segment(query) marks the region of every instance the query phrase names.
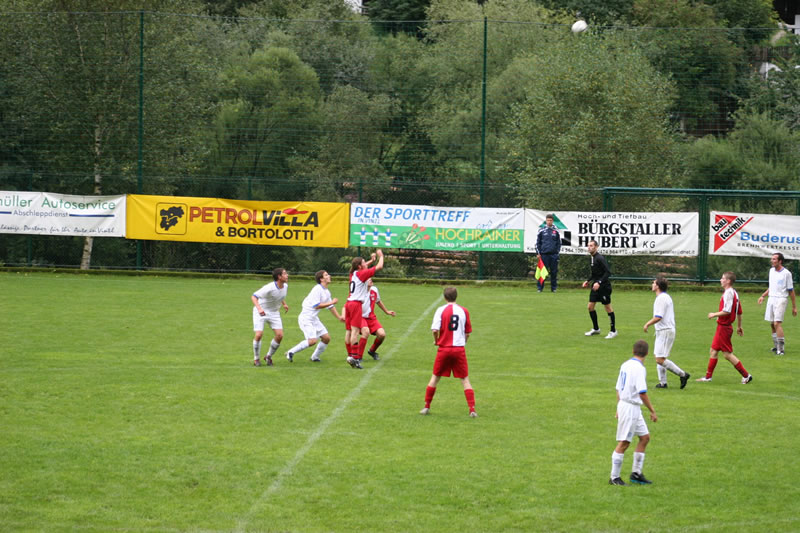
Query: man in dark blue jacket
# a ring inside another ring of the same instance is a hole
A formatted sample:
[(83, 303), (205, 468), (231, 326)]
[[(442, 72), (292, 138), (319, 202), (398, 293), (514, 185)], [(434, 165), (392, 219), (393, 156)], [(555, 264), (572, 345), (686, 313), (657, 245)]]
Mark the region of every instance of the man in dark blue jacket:
[[(557, 228), (553, 225), (554, 217), (553, 213), (546, 216), (546, 225), (539, 230), (536, 243), (537, 256), (537, 264), (540, 257), (549, 274), (551, 282), (551, 288), (552, 292), (556, 292), (557, 288), (557, 275), (559, 256), (561, 244), (561, 238)], [(544, 285), (544, 280), (537, 280), (538, 292), (542, 292)]]

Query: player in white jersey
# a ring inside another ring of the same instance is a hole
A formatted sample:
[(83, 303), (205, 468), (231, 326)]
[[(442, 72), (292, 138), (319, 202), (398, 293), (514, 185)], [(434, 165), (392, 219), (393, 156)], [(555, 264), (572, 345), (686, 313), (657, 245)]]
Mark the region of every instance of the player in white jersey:
[(304, 335), (305, 339), (289, 350), (286, 355), (287, 359), (291, 363), (295, 354), (311, 346), (317, 345), (311, 357), (311, 362), (321, 362), (320, 357), (327, 347), (331, 339), (327, 329), (319, 318), (319, 312), (323, 309), (329, 309), (339, 321), (343, 322), (345, 318), (340, 315), (335, 306), (338, 302), (338, 298), (333, 298), (328, 287), (331, 281), (331, 277), (327, 271), (321, 270), (314, 275), (317, 282), (303, 301), (301, 312), (298, 317), (298, 324)]
[(650, 484), (642, 472), (645, 455), (645, 450), (650, 440), (648, 427), (642, 414), (641, 407), (643, 403), (650, 411), (650, 419), (655, 423), (658, 418), (647, 393), (645, 359), (649, 349), (648, 342), (639, 339), (633, 346), (633, 357), (621, 365), (616, 385), (617, 407), (616, 411), (617, 425), (617, 430), (616, 434), (617, 444), (612, 454), (612, 465), (609, 485), (626, 485), (620, 475), (625, 452), (636, 435), (639, 439), (634, 454), (632, 472), (630, 478), (631, 482), (639, 484)]
[(667, 388), (667, 370), (679, 376), (681, 389), (685, 388), (690, 376), (673, 362), (669, 358), (676, 334), (676, 327), (673, 302), (668, 292), (668, 280), (662, 276), (658, 276), (651, 285), (651, 290), (657, 294), (653, 308), (653, 317), (643, 325), (644, 333), (648, 331), (649, 326), (654, 325), (655, 331), (654, 355), (657, 363), (657, 370), (659, 382), (655, 388)]
[(283, 268), (276, 268), (273, 272), (273, 282), (265, 285), (250, 296), (253, 306), (252, 316), (255, 335), (253, 341), (254, 366), (260, 366), (260, 354), (262, 337), (265, 324), (269, 324), (274, 336), (264, 360), (268, 367), (273, 365), (272, 357), (279, 347), (283, 337), (283, 330), (280, 312), (281, 306), (287, 313), (289, 308), (285, 301), (288, 290), (288, 272)]
[(772, 332), (773, 346), (772, 351), (778, 355), (784, 355), (785, 341), (783, 323), (789, 297), (792, 302), (792, 315), (797, 317), (797, 307), (791, 272), (783, 266), (784, 258), (783, 253), (774, 253), (771, 258), (771, 268), (769, 272), (769, 287), (758, 299), (759, 306), (763, 301), (765, 296), (768, 296), (765, 314), (765, 320), (770, 322)]

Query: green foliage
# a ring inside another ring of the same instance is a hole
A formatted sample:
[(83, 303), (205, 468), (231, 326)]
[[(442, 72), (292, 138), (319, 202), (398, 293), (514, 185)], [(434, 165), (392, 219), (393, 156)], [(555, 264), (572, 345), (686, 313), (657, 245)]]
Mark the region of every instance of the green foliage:
[(777, 26), (778, 16), (774, 8), (772, 0), (704, 0), (708, 5), (712, 6), (717, 16), (726, 27), (733, 28), (747, 28), (745, 32), (740, 33), (742, 45), (746, 46), (763, 42), (774, 32)]
[(780, 120), (764, 114), (752, 114), (740, 113), (736, 115), (737, 125), (728, 138), (716, 139), (710, 136), (699, 140), (688, 147), (688, 159), (690, 186), (700, 188), (775, 190), (800, 190), (800, 132), (792, 131)]
[(592, 24), (603, 25), (611, 25), (619, 23), (623, 23), (628, 20), (632, 11), (634, 0), (541, 0), (537, 2), (551, 10), (560, 10), (568, 13), (573, 16), (579, 16), (587, 20)]
[(375, 24), (379, 31), (396, 34), (402, 32), (415, 36), (424, 26), (427, 19), (426, 11), (432, 2), (428, 0), (371, 0), (367, 7), (367, 15)]
[(672, 77), (679, 91), (670, 113), (679, 119), (682, 130), (692, 133), (725, 130), (728, 113), (734, 111), (737, 97), (741, 95), (736, 75), (746, 72), (747, 67), (743, 50), (730, 40), (731, 33), (724, 30), (714, 11), (710, 6), (685, 0), (636, 0), (634, 7), (634, 18), (637, 24), (657, 29), (640, 33), (639, 43), (650, 62), (661, 72)]
[(750, 78), (753, 88), (751, 96), (743, 102), (743, 109), (750, 113), (767, 113), (771, 116), (782, 121), (792, 132), (800, 131), (800, 69), (796, 68), (800, 61), (800, 39), (796, 36), (786, 37), (784, 45), (773, 49), (769, 59), (778, 68), (769, 71), (766, 76), (767, 80), (754, 76)]
[[(271, 47), (254, 52), (242, 62), (235, 63), (222, 74), (220, 81), (220, 106), (215, 122), (216, 144), (211, 162), (217, 174), (235, 178), (286, 179), (288, 172), (288, 157), (293, 151), (301, 153), (313, 144), (312, 139), (301, 132), (317, 130), (319, 122), (319, 108), (321, 97), (317, 76), (309, 66), (304, 64), (294, 52), (288, 49)], [(256, 197), (266, 194), (266, 189), (258, 190)]]
[(293, 176), (309, 183), (310, 189), (307, 200), (330, 201), (338, 200), (359, 201), (363, 195), (375, 199), (388, 197), (389, 179), (380, 163), (382, 152), (390, 142), (389, 135), (377, 133), (385, 129), (394, 114), (394, 103), (384, 95), (377, 95), (373, 97), (351, 86), (340, 86), (322, 104), (320, 129), (322, 133), (314, 154), (293, 157), (290, 161)]
[(503, 172), (520, 185), (520, 200), (528, 206), (547, 205), (553, 208), (582, 205), (581, 199), (573, 194), (566, 197), (561, 190), (548, 191), (549, 187), (580, 189), (585, 187), (622, 185), (637, 186), (668, 186), (674, 182), (675, 151), (666, 116), (673, 97), (672, 86), (650, 66), (642, 55), (621, 36), (582, 36), (560, 41), (543, 55), (535, 54), (519, 57), (498, 80), (497, 91), (514, 84), (525, 87), (526, 98), (511, 107), (506, 117), (506, 131), (501, 146)]

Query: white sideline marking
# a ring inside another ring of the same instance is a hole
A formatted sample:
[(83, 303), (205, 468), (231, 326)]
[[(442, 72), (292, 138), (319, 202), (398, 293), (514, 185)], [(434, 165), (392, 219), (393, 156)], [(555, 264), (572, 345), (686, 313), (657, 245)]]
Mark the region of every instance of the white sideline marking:
[(404, 342), (421, 321), (426, 318), (441, 301), (441, 297), (437, 297), (414, 321), (407, 330), (393, 346), (386, 355), (379, 360), (376, 365), (370, 367), (359, 382), (326, 419), (322, 421), (295, 455), (283, 468), (269, 487), (260, 495), (244, 517), (238, 521), (235, 531), (239, 533), (244, 532), (248, 522), (259, 506), (261, 501), (280, 489), (284, 480), (292, 475), (295, 468), (303, 459), (313, 446), (324, 434), (327, 429), (358, 396), (371, 379), (372, 375), (382, 367), (384, 360), (390, 359), (393, 354)]

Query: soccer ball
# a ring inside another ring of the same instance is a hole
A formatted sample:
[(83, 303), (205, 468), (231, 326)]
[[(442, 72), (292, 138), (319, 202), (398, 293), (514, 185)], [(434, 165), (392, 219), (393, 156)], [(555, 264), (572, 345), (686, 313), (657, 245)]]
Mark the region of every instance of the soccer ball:
[(584, 20), (578, 20), (572, 25), (571, 30), (573, 33), (578, 34), (583, 32), (587, 29), (588, 25)]

